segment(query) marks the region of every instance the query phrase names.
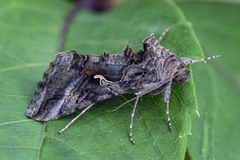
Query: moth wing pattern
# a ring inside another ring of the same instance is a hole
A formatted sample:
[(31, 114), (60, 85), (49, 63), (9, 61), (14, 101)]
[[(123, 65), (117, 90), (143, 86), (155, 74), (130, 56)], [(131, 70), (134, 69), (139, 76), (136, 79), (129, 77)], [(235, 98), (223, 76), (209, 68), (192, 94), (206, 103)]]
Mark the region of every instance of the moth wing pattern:
[[(41, 121), (45, 121), (57, 119), (72, 113), (76, 111), (94, 103), (102, 99), (98, 95), (105, 89), (99, 85), (96, 81), (93, 81), (93, 77), (88, 76), (84, 73), (84, 69), (82, 65), (85, 59), (85, 56), (79, 54), (74, 51), (70, 51), (57, 54), (55, 59), (50, 65), (49, 69), (44, 73), (43, 80), (38, 83), (38, 89), (35, 93), (35, 95), (30, 104), (26, 112), (26, 115), (34, 119)], [(106, 94), (108, 93), (106, 90)]]
[[(49, 69), (44, 73), (43, 80), (39, 82), (38, 89), (35, 93), (35, 95), (26, 111), (26, 115), (36, 120), (43, 121), (47, 121), (57, 119), (70, 114), (80, 109), (82, 109), (99, 101), (126, 93), (136, 93), (141, 90), (142, 90), (150, 83), (161, 81), (163, 85), (169, 81), (165, 72), (160, 73), (162, 65), (154, 66), (160, 62), (163, 55), (157, 56), (155, 55), (159, 53), (159, 50), (165, 51), (165, 48), (161, 47), (153, 34), (143, 41), (144, 51), (140, 51), (135, 54), (128, 45), (123, 50), (123, 54), (111, 54), (105, 53), (102, 55), (91, 56), (79, 54), (74, 51), (58, 53), (54, 61), (50, 63)], [(159, 93), (164, 91), (164, 87), (160, 87), (150, 93), (154, 94)], [(102, 85), (101, 81), (106, 82), (106, 80), (113, 83), (110, 84)], [(100, 81), (93, 76), (100, 75), (105, 79), (100, 79)], [(161, 52), (165, 54), (169, 52)]]
[[(84, 81), (86, 76), (81, 72), (76, 72), (81, 69), (82, 71), (81, 64), (85, 57), (80, 56), (73, 52), (67, 52), (65, 53), (61, 53), (56, 55), (56, 57), (54, 61), (50, 63), (49, 69), (45, 72), (43, 76), (43, 80), (38, 83), (38, 89), (35, 93), (34, 97), (31, 102), (29, 107), (27, 108), (26, 115), (34, 119), (41, 121), (45, 121), (57, 119), (68, 114), (61, 110), (63, 106), (69, 111), (74, 106), (67, 106), (66, 103), (70, 103), (70, 101), (67, 102), (68, 97), (71, 96), (76, 95), (75, 88), (78, 83)], [(79, 97), (79, 98), (83, 98), (86, 93), (83, 91)]]
[[(50, 63), (48, 70), (43, 74), (43, 80), (38, 83), (38, 89), (35, 93), (34, 97), (31, 101), (30, 105), (25, 112), (27, 116), (39, 121), (46, 121), (58, 119), (62, 117), (70, 114), (78, 110), (82, 109), (99, 101), (119, 95), (123, 93), (118, 91), (116, 92), (119, 81), (122, 77), (122, 73), (125, 68), (135, 61), (139, 61), (140, 54), (133, 54), (132, 50), (127, 46), (124, 49), (124, 54), (114, 55), (110, 55), (106, 53), (102, 55), (91, 56), (78, 54), (78, 53), (74, 51), (64, 52), (58, 53), (54, 61)], [(107, 86), (101, 85), (98, 79), (93, 77), (98, 74), (103, 76), (102, 77), (106, 78), (112, 82), (113, 80), (113, 85)]]

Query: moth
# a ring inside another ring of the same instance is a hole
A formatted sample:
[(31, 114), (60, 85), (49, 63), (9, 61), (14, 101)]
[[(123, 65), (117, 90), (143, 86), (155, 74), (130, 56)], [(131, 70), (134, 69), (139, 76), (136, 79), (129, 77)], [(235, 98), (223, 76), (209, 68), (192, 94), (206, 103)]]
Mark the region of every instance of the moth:
[(197, 60), (193, 60), (189, 58), (180, 58), (169, 50), (160, 45), (160, 42), (169, 29), (169, 27), (165, 32), (164, 31), (158, 41), (153, 34), (143, 40), (143, 49), (136, 53), (135, 54), (129, 46), (125, 46), (122, 54), (111, 54), (105, 53), (102, 55), (87, 55), (79, 54), (75, 51), (63, 52), (57, 54), (55, 60), (51, 62), (49, 67), (43, 76), (43, 80), (38, 83), (38, 89), (35, 93), (34, 97), (31, 102), (25, 113), (30, 118), (40, 121), (46, 121), (55, 120), (68, 115), (78, 110), (83, 109), (81, 113), (76, 117), (65, 127), (58, 133), (62, 133), (71, 124), (97, 102), (110, 98), (114, 96), (118, 96), (127, 93), (133, 93), (137, 96), (118, 107), (135, 100), (135, 102), (131, 116), (129, 137), (131, 142), (134, 143), (132, 136), (132, 131), (133, 119), (139, 98), (148, 93), (155, 95), (163, 93), (164, 99), (166, 103), (166, 111), (169, 129), (172, 133), (172, 130), (169, 113), (169, 101), (172, 84), (183, 84), (187, 82), (190, 76), (190, 72), (186, 67), (188, 64), (213, 59), (221, 56), (215, 56), (204, 59)]

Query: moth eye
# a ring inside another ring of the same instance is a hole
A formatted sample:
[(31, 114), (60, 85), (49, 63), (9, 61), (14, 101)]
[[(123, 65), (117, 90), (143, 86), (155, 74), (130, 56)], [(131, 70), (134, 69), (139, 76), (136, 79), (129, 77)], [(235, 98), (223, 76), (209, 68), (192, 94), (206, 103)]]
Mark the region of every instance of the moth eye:
[(186, 83), (190, 77), (190, 71), (188, 69), (184, 68), (185, 69), (180, 70), (177, 74), (173, 80), (175, 83), (182, 84)]

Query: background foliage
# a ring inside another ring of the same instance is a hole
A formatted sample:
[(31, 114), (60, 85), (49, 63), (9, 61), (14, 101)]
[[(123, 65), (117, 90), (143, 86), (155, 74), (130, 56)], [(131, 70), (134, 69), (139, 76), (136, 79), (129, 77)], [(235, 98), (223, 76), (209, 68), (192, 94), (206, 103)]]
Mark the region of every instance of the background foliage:
[(200, 118), (193, 116), (192, 119), (192, 136), (188, 136), (188, 149), (190, 157), (197, 159), (239, 159), (240, 155), (239, 144), (240, 146), (240, 137), (238, 133), (240, 132), (240, 127), (238, 120), (240, 110), (239, 106), (240, 86), (240, 66), (238, 61), (240, 58), (239, 50), (240, 38), (240, 23), (239, 19), (240, 11), (240, 5), (233, 3), (197, 2), (184, 1), (176, 3), (183, 10), (186, 17), (192, 24), (194, 30), (200, 42), (206, 56), (219, 54), (222, 56), (218, 60), (209, 62), (212, 65), (203, 65), (197, 64), (192, 66), (194, 77), (194, 81), (200, 114)]
[[(135, 95), (129, 94), (103, 101), (96, 104), (61, 135), (57, 134), (77, 113), (58, 120), (45, 123), (34, 121), (26, 117), (24, 113), (36, 89), (37, 84), (42, 78), (43, 73), (54, 58), (59, 40), (59, 34), (64, 22), (64, 18), (74, 5), (68, 1), (46, 0), (39, 1), (17, 0), (1, 0), (0, 5), (0, 91), (0, 151), (2, 159), (185, 159), (237, 159), (239, 155), (239, 126), (237, 117), (239, 108), (238, 98), (240, 91), (240, 81), (238, 45), (240, 41), (240, 23), (238, 19), (240, 8), (238, 4), (194, 1), (178, 1), (177, 5), (171, 1), (165, 0), (161, 1), (153, 0), (147, 2), (143, 0), (134, 0), (128, 1), (104, 14), (98, 14), (87, 10), (79, 12), (70, 26), (62, 51), (75, 50), (83, 54), (120, 53), (126, 44), (133, 46), (133, 50), (137, 51), (142, 48), (141, 41), (152, 33), (158, 38), (167, 27), (171, 27), (170, 31), (164, 38), (161, 44), (175, 53), (180, 57), (188, 57), (194, 59), (203, 58), (202, 47), (206, 56), (221, 54), (222, 58), (209, 62), (205, 65), (201, 63), (193, 65), (192, 79), (183, 86), (175, 85), (172, 89), (170, 105), (170, 114), (173, 126), (173, 133), (169, 133), (165, 111), (166, 105), (162, 99), (162, 95), (155, 96), (145, 95), (138, 105), (134, 120), (133, 135), (136, 144), (132, 145), (128, 139), (128, 130), (133, 102), (117, 111), (109, 113), (105, 110), (113, 109)], [(200, 112), (200, 118), (195, 114)]]

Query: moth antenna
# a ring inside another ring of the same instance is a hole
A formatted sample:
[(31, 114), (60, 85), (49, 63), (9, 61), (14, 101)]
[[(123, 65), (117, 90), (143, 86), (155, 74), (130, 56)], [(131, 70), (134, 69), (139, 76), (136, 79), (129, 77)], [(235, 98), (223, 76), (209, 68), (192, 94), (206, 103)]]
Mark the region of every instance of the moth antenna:
[(219, 55), (215, 55), (217, 56), (208, 57), (204, 59), (194, 60), (192, 60), (192, 63), (201, 62), (207, 63), (204, 61), (213, 59), (218, 58), (221, 56)]
[(83, 110), (80, 114), (73, 119), (72, 118), (71, 122), (66, 125), (62, 130), (58, 132), (60, 134), (66, 130), (71, 124), (83, 114), (95, 104), (92, 104), (90, 105)]
[(136, 99), (138, 97), (135, 97), (125, 102), (115, 109), (113, 110), (107, 110), (107, 112), (111, 112), (116, 111), (123, 106), (128, 103)]
[(159, 40), (159, 45), (160, 43), (160, 42), (168, 31), (170, 30), (170, 27), (168, 27), (162, 34), (159, 38), (158, 42)]

